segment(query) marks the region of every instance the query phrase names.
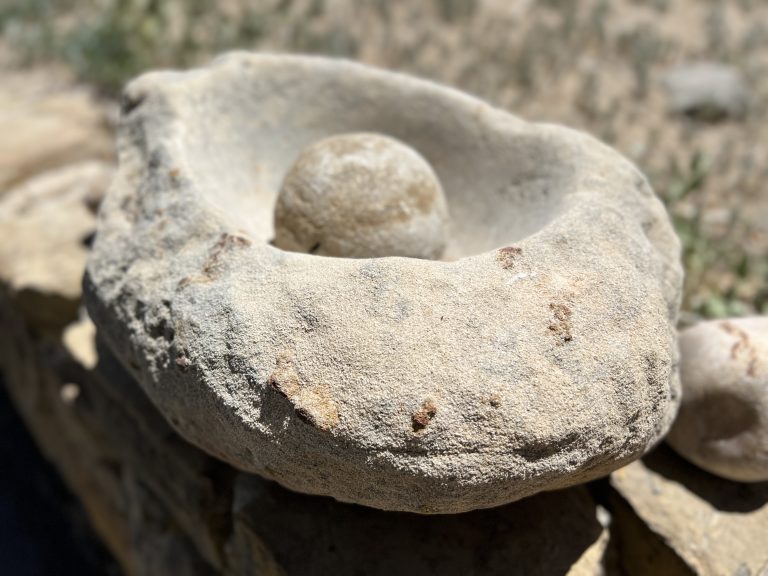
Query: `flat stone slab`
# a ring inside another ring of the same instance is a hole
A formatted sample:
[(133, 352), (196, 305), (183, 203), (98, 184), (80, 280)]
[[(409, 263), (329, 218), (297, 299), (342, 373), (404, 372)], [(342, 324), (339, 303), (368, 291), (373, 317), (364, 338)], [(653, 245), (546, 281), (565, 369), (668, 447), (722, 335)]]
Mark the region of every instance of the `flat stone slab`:
[(727, 118), (743, 118), (749, 106), (750, 94), (746, 81), (740, 70), (732, 66), (713, 62), (695, 62), (676, 66), (664, 75), (663, 81), (669, 97), (671, 110), (676, 113), (685, 115), (702, 121), (715, 121)]
[[(662, 447), (651, 455), (611, 474), (611, 483), (648, 528), (674, 556), (663, 565), (656, 563), (665, 555), (658, 552), (652, 555), (647, 552), (633, 555), (630, 550), (624, 550), (625, 558), (632, 561), (630, 574), (659, 574), (744, 575), (761, 576), (768, 573), (768, 483), (743, 484), (722, 479), (701, 470), (683, 460), (667, 447)], [(647, 545), (636, 534), (629, 546), (641, 546)], [(616, 522), (621, 523), (624, 519), (617, 517)]]
[[(102, 207), (99, 229), (85, 279), (88, 308), (99, 330), (174, 428), (189, 441), (237, 467), (276, 480), (291, 489), (390, 510), (443, 514), (496, 506), (539, 492), (580, 483), (605, 474), (640, 456), (667, 431), (678, 405), (676, 322), (682, 276), (678, 243), (667, 216), (642, 174), (619, 154), (585, 134), (557, 126), (530, 124), (452, 89), (346, 62), (316, 58), (236, 53), (197, 71), (149, 73), (130, 84), (125, 93), (119, 140), (120, 171)], [(325, 137), (352, 132), (380, 133), (409, 145), (431, 165), (445, 194), (452, 223), (443, 261), (388, 257), (364, 259), (336, 258), (284, 251), (273, 247), (273, 207), (283, 177), (302, 150)]]
[(237, 480), (233, 505), (235, 532), (230, 544), (233, 556), (245, 564), (233, 567), (236, 573), (247, 573), (262, 549), (270, 550), (275, 562), (288, 574), (351, 574), (387, 575), (394, 574), (455, 575), (540, 575), (597, 576), (605, 573), (604, 558), (609, 541), (608, 530), (596, 519), (595, 504), (585, 486), (536, 495), (521, 502), (490, 510), (481, 510), (459, 515), (415, 517), (404, 513), (388, 513), (292, 493), (255, 476), (241, 475)]

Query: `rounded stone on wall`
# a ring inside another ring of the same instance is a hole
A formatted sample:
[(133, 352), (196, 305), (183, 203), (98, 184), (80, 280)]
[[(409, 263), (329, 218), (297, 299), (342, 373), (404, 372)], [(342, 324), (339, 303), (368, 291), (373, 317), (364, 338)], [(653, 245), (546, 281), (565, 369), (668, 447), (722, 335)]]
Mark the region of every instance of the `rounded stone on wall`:
[(768, 481), (768, 317), (752, 317), (703, 322), (680, 333), (681, 363), (680, 368), (683, 396), (680, 411), (668, 437), (669, 444), (684, 457), (705, 470), (728, 479), (745, 482)]

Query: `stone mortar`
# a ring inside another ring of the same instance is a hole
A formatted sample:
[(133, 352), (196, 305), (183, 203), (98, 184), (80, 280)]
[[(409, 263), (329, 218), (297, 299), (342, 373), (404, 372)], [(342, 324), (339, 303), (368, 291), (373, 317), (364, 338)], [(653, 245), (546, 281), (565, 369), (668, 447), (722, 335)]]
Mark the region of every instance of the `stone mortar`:
[[(663, 207), (640, 172), (621, 155), (587, 135), (558, 126), (528, 123), (457, 91), (420, 80), (351, 63), (320, 58), (233, 53), (198, 71), (149, 73), (132, 82), (125, 91), (119, 134), (119, 172), (100, 211), (99, 229), (85, 279), (87, 306), (98, 328), (173, 427), (188, 440), (237, 467), (275, 480), (292, 489), (389, 510), (447, 514), (500, 505), (538, 492), (584, 482), (607, 473), (642, 455), (666, 433), (678, 406), (676, 324), (682, 277), (678, 242)], [(428, 161), (443, 186), (452, 220), (443, 261), (395, 257), (344, 259), (284, 251), (273, 247), (273, 206), (283, 177), (303, 149), (326, 137), (352, 132), (382, 133), (408, 144)]]

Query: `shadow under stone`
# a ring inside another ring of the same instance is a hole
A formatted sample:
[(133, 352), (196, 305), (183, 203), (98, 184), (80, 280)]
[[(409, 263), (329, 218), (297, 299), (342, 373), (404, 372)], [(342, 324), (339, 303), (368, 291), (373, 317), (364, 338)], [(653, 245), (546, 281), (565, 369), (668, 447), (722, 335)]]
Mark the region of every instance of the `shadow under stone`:
[(2, 467), (0, 478), (0, 573), (16, 576), (55, 574), (77, 574), (81, 576), (112, 575), (120, 574), (117, 566), (91, 531), (84, 512), (63, 484), (54, 468), (42, 457), (7, 395), (3, 378), (0, 373), (0, 460)]
[(540, 494), (503, 507), (454, 515), (421, 516), (407, 513), (385, 512), (323, 498), (294, 493), (255, 476), (241, 475), (236, 486), (236, 524), (241, 523), (269, 548), (278, 563), (288, 574), (440, 574), (445, 576), (476, 574), (564, 574), (600, 536), (602, 528), (596, 519), (594, 502), (585, 487), (581, 487)]
[(709, 473), (688, 462), (677, 454), (667, 444), (662, 444), (651, 453), (643, 458), (643, 462), (652, 471), (684, 486), (699, 497), (707, 501), (718, 510), (728, 512), (749, 512), (759, 509), (768, 502), (768, 482), (752, 483), (740, 483), (724, 479)]

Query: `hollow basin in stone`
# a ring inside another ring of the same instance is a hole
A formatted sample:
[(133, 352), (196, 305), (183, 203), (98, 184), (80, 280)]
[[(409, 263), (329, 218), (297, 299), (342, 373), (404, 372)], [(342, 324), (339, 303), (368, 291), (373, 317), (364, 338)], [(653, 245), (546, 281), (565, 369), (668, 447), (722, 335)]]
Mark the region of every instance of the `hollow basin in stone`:
[[(638, 169), (616, 152), (586, 134), (558, 126), (528, 123), (451, 88), (345, 61), (308, 57), (233, 53), (198, 71), (149, 73), (132, 82), (125, 90), (119, 134), (119, 172), (101, 209), (99, 227), (85, 279), (87, 306), (98, 328), (173, 427), (188, 440), (237, 467), (275, 480), (288, 488), (379, 508), (424, 513), (451, 513), (499, 505), (542, 491), (580, 483), (607, 473), (640, 456), (666, 432), (678, 406), (676, 323), (682, 275), (678, 243), (663, 207)], [(447, 247), (441, 261), (399, 257), (339, 258), (284, 251), (272, 246), (274, 204), (282, 180), (302, 150), (328, 136), (361, 132), (386, 135), (413, 148), (430, 164), (444, 191), (451, 220)]]

